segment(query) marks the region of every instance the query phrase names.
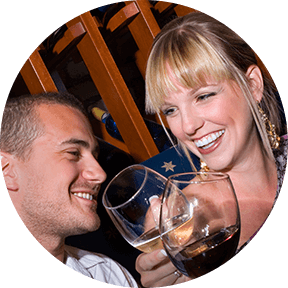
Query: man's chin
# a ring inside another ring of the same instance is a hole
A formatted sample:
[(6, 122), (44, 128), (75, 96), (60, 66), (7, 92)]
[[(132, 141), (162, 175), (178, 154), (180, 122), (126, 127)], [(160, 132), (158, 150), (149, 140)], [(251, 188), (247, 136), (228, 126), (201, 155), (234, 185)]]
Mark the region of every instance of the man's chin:
[(94, 223), (90, 223), (89, 226), (88, 223), (84, 223), (87, 224), (87, 225), (83, 225), (76, 227), (70, 231), (69, 236), (74, 236), (79, 235), (86, 234), (90, 232), (93, 232), (99, 229), (101, 223), (99, 217), (97, 216)]
[(98, 230), (101, 224), (101, 221), (97, 213), (95, 216), (95, 223), (92, 231), (91, 232)]
[[(93, 224), (92, 226), (92, 222), (90, 226), (89, 224), (89, 228), (87, 225), (87, 228), (86, 233), (93, 232), (99, 229), (101, 223), (99, 218), (98, 215), (96, 220)], [(84, 231), (83, 235), (85, 233)]]

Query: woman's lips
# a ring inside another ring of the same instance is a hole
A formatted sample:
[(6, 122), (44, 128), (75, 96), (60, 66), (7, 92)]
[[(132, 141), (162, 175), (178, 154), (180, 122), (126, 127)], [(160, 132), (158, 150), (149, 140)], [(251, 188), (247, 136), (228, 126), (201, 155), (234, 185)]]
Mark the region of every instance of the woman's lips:
[(220, 141), (222, 137), (225, 132), (225, 130), (224, 129), (216, 132), (211, 133), (205, 136), (198, 140), (194, 140), (194, 142), (196, 146), (201, 154), (206, 154), (210, 153), (216, 149), (220, 143)]

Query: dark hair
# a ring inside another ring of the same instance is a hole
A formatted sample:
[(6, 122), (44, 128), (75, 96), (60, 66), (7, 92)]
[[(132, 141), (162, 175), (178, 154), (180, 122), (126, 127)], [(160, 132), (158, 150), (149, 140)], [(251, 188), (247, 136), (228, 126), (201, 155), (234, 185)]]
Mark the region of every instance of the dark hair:
[(66, 92), (52, 92), (48, 93), (44, 93), (32, 95), (25, 95), (15, 98), (8, 99), (4, 109), (1, 127), (0, 150), (14, 155), (23, 160), (28, 156), (31, 151), (31, 145), (35, 139), (44, 134), (44, 126), (41, 122), (36, 107), (42, 104), (51, 105), (58, 104), (77, 109), (87, 117), (87, 113), (80, 101), (72, 95)]

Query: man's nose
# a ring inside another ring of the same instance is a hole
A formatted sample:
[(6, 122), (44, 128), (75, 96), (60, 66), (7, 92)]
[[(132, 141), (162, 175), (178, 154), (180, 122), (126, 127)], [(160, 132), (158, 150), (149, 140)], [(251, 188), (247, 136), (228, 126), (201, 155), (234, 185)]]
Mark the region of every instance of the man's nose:
[(107, 175), (98, 162), (92, 155), (89, 160), (87, 160), (83, 169), (82, 174), (83, 178), (84, 178), (87, 180), (95, 182), (98, 184), (99, 184), (103, 183), (106, 179)]

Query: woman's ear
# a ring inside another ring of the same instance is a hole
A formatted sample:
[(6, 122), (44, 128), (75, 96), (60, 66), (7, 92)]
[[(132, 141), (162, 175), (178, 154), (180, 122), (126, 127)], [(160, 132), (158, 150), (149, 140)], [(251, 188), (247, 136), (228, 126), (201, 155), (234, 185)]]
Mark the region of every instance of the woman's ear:
[(1, 152), (0, 154), (1, 156), (1, 162), (2, 170), (5, 182), (6, 185), (9, 192), (17, 192), (19, 189), (19, 185), (18, 185), (16, 169), (15, 170), (16, 161), (12, 155), (8, 153)]
[(263, 96), (264, 86), (263, 80), (262, 73), (260, 69), (257, 65), (251, 65), (247, 70), (246, 74), (247, 78), (249, 81), (250, 87), (255, 100), (255, 101), (260, 102)]

